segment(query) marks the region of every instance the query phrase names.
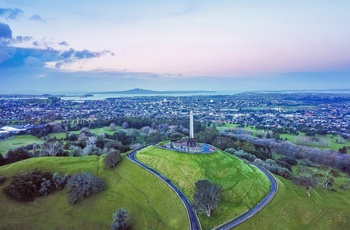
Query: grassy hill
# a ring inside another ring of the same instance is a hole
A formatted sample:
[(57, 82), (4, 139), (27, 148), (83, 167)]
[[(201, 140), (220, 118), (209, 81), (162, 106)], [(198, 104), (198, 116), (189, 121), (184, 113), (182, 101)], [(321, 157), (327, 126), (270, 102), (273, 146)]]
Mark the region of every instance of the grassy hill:
[[(27, 171), (37, 168), (54, 172), (75, 174), (74, 173), (89, 171), (105, 181), (108, 187), (103, 191), (88, 198), (74, 205), (68, 204), (68, 191), (65, 189), (54, 193), (44, 197), (37, 198), (34, 202), (26, 203), (17, 202), (10, 200), (0, 191), (0, 229), (109, 229), (112, 219), (112, 215), (118, 208), (125, 207), (129, 213), (130, 218), (129, 222), (133, 229), (188, 229), (189, 225), (187, 215), (184, 207), (179, 198), (161, 181), (135, 164), (124, 158), (122, 162), (113, 170), (107, 170), (103, 168), (103, 156), (90, 156), (86, 157), (49, 157), (33, 158), (8, 165), (0, 166), (0, 175), (4, 175), (8, 178), (16, 173)], [(9, 180), (0, 186), (1, 189), (8, 184)]]
[(210, 219), (204, 214), (199, 215), (203, 229), (210, 229), (231, 219), (246, 211), (254, 206), (268, 193), (270, 186), (268, 179), (260, 170), (233, 156), (221, 151), (209, 154), (193, 154), (181, 153), (169, 150), (166, 150), (150, 146), (136, 155), (138, 159), (156, 169), (180, 187), (185, 194), (191, 201), (195, 190), (195, 181), (202, 179), (208, 179), (221, 186), (221, 199), (218, 205), (218, 208), (214, 210)]
[(279, 183), (279, 190), (275, 198), (263, 210), (243, 224), (237, 227), (237, 229), (244, 230), (259, 229), (263, 230), (280, 229), (313, 229), (317, 230), (324, 229), (331, 230), (350, 229), (350, 195), (349, 191), (344, 191), (335, 187), (338, 192), (327, 191), (319, 187), (311, 192), (311, 197), (306, 196), (305, 189), (300, 189), (289, 181), (277, 176)]

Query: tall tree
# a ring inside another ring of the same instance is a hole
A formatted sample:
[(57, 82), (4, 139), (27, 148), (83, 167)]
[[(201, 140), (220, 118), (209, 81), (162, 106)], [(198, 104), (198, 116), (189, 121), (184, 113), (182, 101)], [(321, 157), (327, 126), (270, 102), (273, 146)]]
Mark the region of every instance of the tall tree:
[(195, 185), (196, 185), (196, 189), (195, 193), (193, 197), (194, 201), (194, 206), (197, 212), (202, 212), (206, 213), (209, 218), (212, 210), (216, 208), (220, 197), (220, 190), (219, 186), (212, 183), (208, 180), (198, 180)]

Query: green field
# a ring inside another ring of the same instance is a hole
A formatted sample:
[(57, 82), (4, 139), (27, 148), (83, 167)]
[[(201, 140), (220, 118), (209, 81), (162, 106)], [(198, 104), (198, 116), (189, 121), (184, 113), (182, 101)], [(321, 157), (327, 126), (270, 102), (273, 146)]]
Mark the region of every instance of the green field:
[(9, 149), (24, 146), (26, 145), (35, 143), (40, 144), (44, 141), (43, 140), (31, 135), (15, 135), (17, 136), (13, 136), (9, 139), (0, 141), (0, 154), (2, 154), (6, 153)]
[(191, 201), (195, 190), (195, 181), (202, 179), (207, 179), (221, 186), (221, 199), (218, 205), (218, 208), (213, 211), (212, 216), (208, 218), (204, 213), (199, 216), (203, 229), (210, 229), (223, 223), (235, 217), (253, 207), (268, 193), (270, 186), (268, 179), (260, 170), (233, 156), (221, 151), (209, 154), (189, 154), (166, 150), (151, 146), (142, 150), (136, 155), (138, 159), (152, 167), (167, 177), (177, 185)]
[(259, 229), (263, 230), (280, 229), (300, 229), (321, 230), (325, 229), (330, 230), (350, 229), (350, 195), (349, 191), (344, 191), (338, 188), (338, 186), (334, 186), (337, 192), (328, 191), (320, 187), (317, 188), (311, 192), (311, 197), (308, 197), (304, 189), (299, 188), (287, 180), (276, 175), (279, 181), (279, 190), (275, 198), (263, 210), (243, 224), (239, 225), (236, 229), (244, 230)]
[[(31, 170), (37, 168), (54, 172), (58, 172), (63, 174), (67, 172), (71, 174), (75, 173), (88, 171), (101, 178), (106, 182), (107, 186), (105, 190), (86, 199), (74, 205), (68, 204), (68, 191), (65, 189), (43, 197), (37, 198), (35, 201), (27, 203), (17, 202), (10, 200), (0, 191), (0, 213), (1, 213), (0, 229), (109, 229), (112, 222), (112, 215), (117, 209), (125, 207), (129, 213), (130, 218), (129, 222), (133, 229), (188, 229), (189, 225), (188, 218), (184, 206), (180, 200), (170, 188), (164, 183), (154, 176), (128, 160), (124, 158), (122, 162), (113, 170), (107, 170), (103, 168), (103, 156), (89, 156), (87, 157), (47, 157), (33, 158), (0, 167), (0, 174), (9, 177), (16, 173)], [(0, 186), (0, 190), (9, 182), (9, 180)]]
[[(108, 126), (101, 128), (99, 128), (89, 129), (91, 133), (100, 134), (105, 133), (111, 135), (118, 130), (122, 129), (121, 128), (120, 126), (116, 126), (116, 130), (115, 131), (111, 131)], [(49, 134), (49, 137), (52, 138), (56, 137), (58, 139), (62, 139), (66, 138), (66, 134), (65, 132), (61, 132), (59, 133), (53, 133)], [(75, 130), (77, 131), (71, 131), (68, 133), (73, 133), (78, 134), (82, 131), (78, 130)]]
[[(344, 144), (338, 143), (337, 140), (339, 136), (328, 134), (326, 135), (316, 135), (316, 137), (324, 138), (325, 139), (329, 140), (330, 144), (331, 145), (326, 147), (322, 147), (311, 145), (307, 145), (307, 147), (312, 147), (322, 149), (320, 150), (328, 149), (332, 150), (337, 151), (344, 146), (350, 146), (350, 141), (346, 139)], [(222, 131), (226, 129), (233, 129), (238, 127), (240, 125), (236, 124), (230, 124), (224, 123), (226, 124), (216, 124), (216, 128), (220, 131)], [(293, 143), (295, 143), (295, 137), (298, 135), (292, 134), (280, 134), (280, 138), (282, 139), (286, 139), (287, 137), (287, 140)], [(244, 127), (245, 130), (250, 131), (253, 136), (256, 136), (258, 132), (259, 131), (255, 128), (248, 127)], [(299, 136), (303, 136), (306, 134), (301, 132), (300, 131)]]

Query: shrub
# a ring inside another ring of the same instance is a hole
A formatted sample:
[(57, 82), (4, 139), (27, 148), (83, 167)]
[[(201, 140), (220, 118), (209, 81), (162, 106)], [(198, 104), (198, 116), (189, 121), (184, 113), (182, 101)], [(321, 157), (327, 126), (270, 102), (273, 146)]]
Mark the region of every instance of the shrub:
[(124, 208), (120, 208), (122, 209), (118, 209), (113, 215), (113, 219), (114, 221), (111, 226), (111, 230), (123, 230), (127, 229), (127, 222), (129, 218), (127, 210)]
[(87, 172), (84, 173), (76, 174), (67, 180), (67, 185), (70, 190), (69, 197), (69, 201), (71, 204), (75, 204), (78, 200), (103, 190), (105, 187), (104, 181), (100, 179)]
[(283, 157), (278, 160), (283, 161), (289, 164), (290, 165), (297, 165), (298, 164), (297, 160), (294, 159), (290, 157)]
[(56, 189), (60, 189), (64, 188), (65, 185), (67, 181), (69, 176), (67, 175), (69, 174), (65, 174), (65, 176), (61, 176), (57, 173), (55, 173), (52, 178), (52, 180), (54, 184)]
[(76, 146), (71, 146), (71, 151), (70, 155), (75, 157), (79, 157), (83, 155), (83, 151), (80, 147)]
[(7, 164), (6, 163), (6, 160), (2, 155), (0, 152), (0, 166), (3, 165)]
[(31, 158), (32, 156), (28, 151), (21, 147), (14, 149), (10, 149), (5, 155), (6, 162), (7, 164), (12, 163), (26, 159)]
[(0, 184), (4, 183), (6, 180), (6, 178), (5, 177), (0, 175)]
[(9, 198), (14, 199), (20, 201), (33, 201), (37, 197), (43, 195), (47, 195), (55, 190), (54, 184), (52, 182), (52, 173), (38, 170), (33, 170), (35, 171), (28, 172), (21, 174), (17, 174), (12, 177), (12, 180), (8, 186), (3, 189), (3, 191)]
[(113, 151), (108, 153), (107, 153), (104, 159), (105, 166), (107, 169), (111, 169), (115, 167), (117, 163), (119, 163), (122, 159), (120, 155), (120, 152), (118, 151)]
[(102, 154), (102, 150), (94, 145), (87, 145), (83, 150), (83, 155), (96, 155), (98, 156)]

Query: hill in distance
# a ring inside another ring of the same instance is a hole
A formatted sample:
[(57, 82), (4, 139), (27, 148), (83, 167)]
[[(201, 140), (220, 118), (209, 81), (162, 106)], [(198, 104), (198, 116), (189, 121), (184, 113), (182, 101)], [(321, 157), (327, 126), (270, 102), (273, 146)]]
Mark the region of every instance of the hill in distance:
[(215, 93), (216, 91), (195, 91), (190, 90), (186, 91), (156, 91), (143, 89), (137, 88), (132, 89), (123, 91), (115, 91), (99, 92), (95, 92), (92, 94), (146, 94), (144, 95), (151, 94), (178, 94), (197, 93)]

